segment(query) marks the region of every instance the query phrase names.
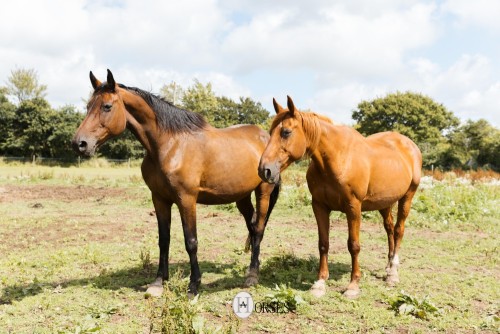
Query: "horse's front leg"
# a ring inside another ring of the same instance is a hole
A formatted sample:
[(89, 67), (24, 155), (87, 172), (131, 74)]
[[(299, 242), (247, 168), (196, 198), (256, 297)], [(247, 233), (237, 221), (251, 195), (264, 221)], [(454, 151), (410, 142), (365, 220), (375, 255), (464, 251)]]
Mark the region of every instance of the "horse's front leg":
[(179, 208), (182, 222), (185, 244), (185, 248), (189, 256), (191, 270), (190, 277), (190, 281), (188, 289), (188, 294), (195, 297), (198, 293), (198, 289), (201, 282), (201, 274), (197, 258), (198, 242), (197, 237), (196, 214), (196, 198), (185, 198), (181, 197)]
[(268, 217), (269, 219), (268, 211), (271, 206), (271, 194), (274, 192), (275, 184), (261, 183), (257, 188), (255, 193), (256, 195), (256, 216), (249, 229), (251, 237), (252, 252), (251, 261), (245, 284), (245, 286), (250, 286), (258, 284), (258, 279), (260, 264), (259, 258), (260, 254), (260, 246), (265, 230)]
[(318, 275), (318, 279), (311, 288), (311, 294), (317, 297), (323, 296), (326, 292), (326, 280), (328, 280), (329, 275), (328, 262), (329, 240), (329, 234), (330, 224), (329, 217), (331, 210), (324, 205), (313, 198), (313, 202), (312, 205), (314, 214), (317, 222), (318, 232), (318, 246), (320, 258), (320, 262)]
[(357, 201), (352, 201), (348, 206), (346, 213), (348, 224), (349, 235), (347, 245), (348, 243), (348, 249), (350, 253), (352, 262), (351, 276), (351, 280), (344, 294), (345, 297), (354, 298), (360, 294), (359, 282), (361, 275), (358, 256), (360, 251), (360, 247), (359, 236), (361, 220), (361, 203)]
[(153, 195), (153, 203), (154, 205), (158, 223), (159, 243), (158, 243), (160, 251), (159, 262), (156, 280), (148, 286), (147, 293), (153, 296), (161, 296), (163, 289), (163, 281), (169, 279), (169, 270), (168, 263), (169, 255), (170, 237), (171, 215), (171, 209), (172, 203), (164, 202), (157, 196)]

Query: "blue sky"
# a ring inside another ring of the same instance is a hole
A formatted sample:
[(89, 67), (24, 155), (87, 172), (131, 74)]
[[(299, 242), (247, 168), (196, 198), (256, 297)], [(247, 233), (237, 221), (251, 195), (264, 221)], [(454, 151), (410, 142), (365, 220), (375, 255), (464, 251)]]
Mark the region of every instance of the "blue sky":
[(82, 99), (90, 93), (89, 70), (104, 80), (107, 67), (112, 70), (118, 82), (157, 92), (164, 85), (174, 81), (183, 87), (190, 86), (195, 78), (204, 83), (211, 82), (216, 94), (232, 97), (249, 96), (272, 112), (272, 97), (285, 104), (286, 95), (291, 95), (297, 106), (327, 115), (339, 122), (350, 124), (352, 111), (360, 101), (373, 99), (397, 91), (412, 91), (422, 93), (443, 104), (463, 120), (484, 118), (500, 127), (500, 28), (500, 0), (452, 0), (430, 1), (408, 0), (311, 0), (307, 1), (289, 0), (218, 0), (151, 1), (113, 0), (92, 1), (80, 0), (16, 0), (4, 4), (0, 13), (0, 80), (5, 81), (14, 68), (35, 68), (41, 81), (49, 86), (47, 98), (54, 107), (72, 103), (83, 110)]

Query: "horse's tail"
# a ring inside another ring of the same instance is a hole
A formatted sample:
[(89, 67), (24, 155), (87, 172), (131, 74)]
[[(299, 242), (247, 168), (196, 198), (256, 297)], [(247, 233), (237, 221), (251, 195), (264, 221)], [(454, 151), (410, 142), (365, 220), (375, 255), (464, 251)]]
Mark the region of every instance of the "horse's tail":
[[(269, 219), (273, 209), (279, 197), (280, 190), (281, 186), (281, 177), (275, 185), (270, 197), (268, 209), (265, 219), (264, 224), (264, 230), (267, 225), (267, 223)], [(246, 240), (245, 247), (245, 252), (246, 252), (250, 251), (251, 245), (251, 237), (250, 232)]]

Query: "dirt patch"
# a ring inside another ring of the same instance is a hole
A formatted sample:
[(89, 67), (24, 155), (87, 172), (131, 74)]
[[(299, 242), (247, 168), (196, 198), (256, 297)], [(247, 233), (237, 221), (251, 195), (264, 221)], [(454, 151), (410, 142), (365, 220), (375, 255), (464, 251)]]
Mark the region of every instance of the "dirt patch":
[[(26, 210), (12, 210), (9, 223), (0, 225), (0, 233), (4, 241), (0, 246), (0, 252), (12, 252), (17, 249), (32, 248), (42, 245), (46, 247), (63, 247), (67, 245), (86, 244), (90, 242), (103, 241), (128, 242), (142, 240), (149, 229), (154, 228), (148, 223), (155, 222), (155, 217), (149, 215), (150, 209), (124, 208), (114, 211), (114, 202), (126, 201), (135, 197), (123, 189), (110, 188), (104, 187), (76, 186), (26, 185), (19, 186), (11, 185), (0, 186), (0, 202), (8, 208), (15, 202), (27, 202)], [(66, 203), (60, 208), (54, 208), (53, 202)], [(82, 208), (88, 209), (82, 213)]]
[(76, 186), (60, 186), (38, 185), (29, 185), (21, 186), (7, 185), (0, 187), (0, 202), (10, 202), (27, 200), (27, 201), (48, 199), (53, 200), (59, 200), (65, 202), (70, 202), (84, 200), (91, 198), (120, 197), (128, 197), (127, 193), (122, 189), (102, 187), (98, 188), (94, 187), (80, 185)]

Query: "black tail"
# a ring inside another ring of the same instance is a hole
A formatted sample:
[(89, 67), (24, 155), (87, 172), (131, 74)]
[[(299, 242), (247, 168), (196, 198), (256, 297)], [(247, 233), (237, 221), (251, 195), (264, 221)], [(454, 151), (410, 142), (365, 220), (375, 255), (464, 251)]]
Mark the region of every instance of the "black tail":
[[(280, 190), (281, 184), (281, 177), (276, 184), (270, 196), (270, 199), (267, 213), (265, 219), (264, 226), (264, 230), (265, 228), (269, 219), (273, 209), (279, 197)], [(251, 243), (251, 239), (250, 234), (249, 234), (246, 240), (245, 247), (245, 252), (249, 252), (250, 251)]]

